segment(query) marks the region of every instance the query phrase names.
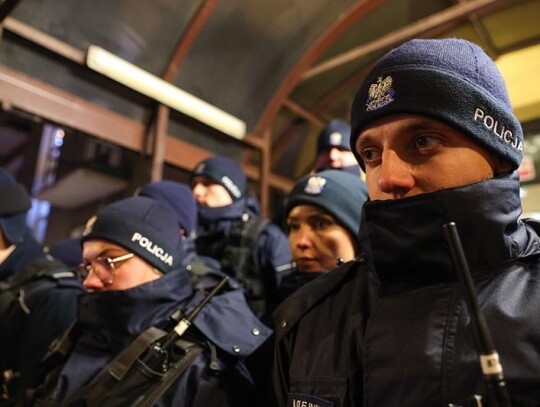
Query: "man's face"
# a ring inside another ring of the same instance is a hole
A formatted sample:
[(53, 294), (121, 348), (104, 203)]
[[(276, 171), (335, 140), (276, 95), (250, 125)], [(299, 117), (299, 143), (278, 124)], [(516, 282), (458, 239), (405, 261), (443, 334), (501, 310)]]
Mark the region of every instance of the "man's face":
[(194, 197), (197, 203), (202, 206), (215, 207), (221, 207), (229, 205), (233, 203), (232, 198), (225, 187), (206, 176), (202, 175), (198, 175), (193, 178), (191, 183)]
[(495, 174), (509, 169), (509, 165), (503, 164), (476, 142), (459, 131), (441, 122), (424, 116), (403, 114), (388, 116), (372, 123), (364, 128), (356, 142), (356, 151), (365, 162), (366, 182), (371, 200), (380, 200), (397, 199), (473, 183), (486, 179), (492, 178)]
[(298, 205), (291, 210), (287, 218), (287, 224), (289, 231), (288, 239), (292, 255), (299, 271), (306, 272), (320, 272), (335, 268), (337, 259), (341, 258), (345, 261), (353, 260), (355, 253), (353, 239), (349, 232), (335, 221), (333, 217), (321, 208), (311, 205)]
[(320, 169), (326, 169), (347, 167), (355, 165), (359, 165), (358, 164), (354, 155), (351, 151), (336, 147), (333, 147), (327, 150), (322, 151), (317, 155), (316, 159), (315, 168)]
[[(129, 257), (129, 252), (122, 247), (107, 241), (97, 239), (85, 241), (83, 245), (83, 263), (91, 266), (89, 273), (83, 282), (84, 287), (89, 291), (105, 291), (124, 290), (138, 286), (157, 279), (161, 277), (160, 273), (148, 263), (136, 255)], [(127, 257), (126, 259), (116, 262), (111, 266), (107, 259), (115, 259)]]

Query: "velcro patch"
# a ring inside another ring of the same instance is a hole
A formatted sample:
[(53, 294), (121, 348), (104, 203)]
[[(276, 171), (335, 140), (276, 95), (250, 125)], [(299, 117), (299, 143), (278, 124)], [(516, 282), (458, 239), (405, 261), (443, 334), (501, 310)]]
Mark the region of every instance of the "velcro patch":
[(334, 403), (330, 401), (317, 397), (309, 395), (296, 393), (289, 393), (289, 395), (287, 403), (287, 407), (334, 407)]

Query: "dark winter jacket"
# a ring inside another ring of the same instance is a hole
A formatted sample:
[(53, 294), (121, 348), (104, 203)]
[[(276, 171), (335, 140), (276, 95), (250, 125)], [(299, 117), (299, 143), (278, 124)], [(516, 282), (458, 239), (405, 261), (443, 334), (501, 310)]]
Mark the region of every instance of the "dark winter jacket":
[(59, 263), (48, 260), (42, 248), (28, 232), (22, 241), (0, 266), (0, 280), (4, 282), (9, 278), (27, 271), (30, 266), (40, 271), (45, 270), (53, 274), (35, 280), (19, 288), (17, 295), (4, 315), (0, 315), (0, 362), (2, 371), (9, 369), (15, 371), (16, 379), (10, 385), (11, 394), (19, 403), (23, 398), (25, 389), (32, 386), (37, 373), (37, 365), (44, 356), (51, 341), (65, 330), (76, 318), (77, 297), (84, 292), (83, 287), (67, 267)]
[(521, 211), (517, 173), (469, 185), (397, 200), (368, 202), (364, 206), (360, 240), (361, 255), (355, 261), (323, 275), (294, 293), (276, 312), (276, 330), (275, 387), (278, 406), (302, 405), (302, 400), (322, 406), (368, 406), (372, 407), (469, 405), (467, 401), (473, 394), (487, 395), (472, 334), (471, 319), (454, 268), (442, 224), (456, 222), (476, 287), (479, 303), (492, 333), (502, 363), (507, 386), (517, 406), (539, 406), (540, 402), (540, 246), (538, 234), (528, 223), (519, 219)]
[[(170, 316), (178, 309), (190, 310), (202, 300), (202, 293), (192, 291), (188, 274), (178, 270), (169, 273), (157, 280), (127, 290), (90, 293), (81, 296), (76, 330), (81, 329), (82, 333), (62, 370), (57, 387), (57, 401), (63, 401), (76, 390), (86, 385), (125, 348), (137, 336), (151, 326), (163, 328)], [(184, 374), (173, 384), (156, 405), (161, 406), (247, 406), (258, 402), (258, 396), (254, 389), (250, 375), (243, 363), (243, 359), (249, 355), (269, 337), (271, 331), (260, 323), (248, 308), (241, 290), (232, 290), (214, 297), (194, 320), (193, 325), (215, 348), (216, 354), (209, 348), (196, 358)], [(209, 363), (217, 360), (219, 370), (211, 369)]]
[[(259, 264), (259, 275), (264, 288), (264, 295), (267, 309), (272, 309), (277, 301), (277, 291), (284, 275), (291, 271), (291, 255), (286, 235), (278, 226), (268, 223), (264, 228), (257, 241), (256, 247), (252, 254), (254, 258), (253, 264)], [(208, 256), (221, 261), (224, 248), (232, 226), (241, 220), (243, 213), (247, 213), (251, 216), (257, 216), (256, 208), (252, 205), (246, 205), (245, 200), (241, 199), (227, 206), (214, 208), (199, 206), (199, 222), (196, 241), (197, 253), (202, 256)], [(260, 313), (256, 309), (257, 315), (261, 316), (264, 312)]]

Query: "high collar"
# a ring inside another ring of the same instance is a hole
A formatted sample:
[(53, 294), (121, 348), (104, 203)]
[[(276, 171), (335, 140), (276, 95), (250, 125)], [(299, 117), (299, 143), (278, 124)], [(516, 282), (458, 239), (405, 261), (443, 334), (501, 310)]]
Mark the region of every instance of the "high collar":
[(198, 213), (199, 223), (203, 225), (211, 225), (217, 221), (226, 220), (232, 220), (240, 218), (246, 209), (246, 202), (243, 198), (239, 200), (232, 203), (232, 204), (220, 207), (216, 207), (198, 206)]
[(383, 288), (426, 285), (457, 280), (443, 226), (447, 223), (455, 221), (467, 260), (473, 276), (496, 270), (498, 266), (513, 261), (519, 257), (539, 253), (538, 242), (531, 230), (519, 218), (521, 211), (518, 177), (515, 173), (473, 184), (397, 200), (366, 202), (364, 206), (360, 242), (360, 246), (372, 260), (376, 272), (379, 276)]
[(78, 319), (83, 329), (96, 332), (106, 332), (115, 335), (136, 335), (152, 325), (165, 320), (192, 295), (192, 287), (188, 275), (185, 271), (175, 270), (156, 280), (125, 290), (86, 293), (79, 298), (79, 312)]

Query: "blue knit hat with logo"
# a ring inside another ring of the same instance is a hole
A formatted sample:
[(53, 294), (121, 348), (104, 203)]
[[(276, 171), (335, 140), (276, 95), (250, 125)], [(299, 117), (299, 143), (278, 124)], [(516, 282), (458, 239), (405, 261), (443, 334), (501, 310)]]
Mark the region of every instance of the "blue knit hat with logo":
[(312, 175), (308, 175), (300, 179), (295, 185), (289, 195), (285, 210), (285, 218), (294, 207), (304, 204), (313, 205), (321, 208), (326, 212), (335, 218), (336, 222), (346, 229), (353, 236), (357, 236), (360, 226), (361, 210), (364, 203), (368, 198), (366, 184), (359, 177), (343, 171), (331, 169), (322, 171)]
[(317, 155), (334, 147), (349, 151), (350, 151), (350, 137), (351, 129), (350, 125), (342, 120), (334, 119), (327, 124), (320, 132), (317, 139)]
[(145, 196), (156, 200), (168, 206), (175, 214), (177, 218), (178, 227), (184, 229), (187, 237), (195, 230), (197, 223), (197, 206), (193, 196), (193, 193), (190, 187), (181, 183), (169, 180), (161, 180), (163, 181), (152, 182), (144, 185), (138, 189), (136, 195), (141, 196)]
[(363, 82), (354, 100), (351, 113), (352, 135), (350, 142), (351, 148), (363, 168), (363, 163), (356, 151), (355, 145), (359, 134), (366, 125), (380, 118), (393, 114), (415, 114), (424, 115), (439, 120), (464, 133), (496, 156), (504, 159), (517, 169), (523, 157), (523, 133), (520, 123), (513, 113), (504, 80), (496, 65), (486, 53), (476, 44), (460, 39), (416, 39), (407, 42), (386, 54), (374, 67)]
[(0, 168), (0, 227), (5, 238), (12, 244), (17, 244), (21, 242), (28, 230), (26, 223), (26, 214), (31, 206), (31, 201), (26, 188), (15, 180), (11, 174), (2, 168)]
[(246, 177), (240, 165), (235, 161), (227, 157), (219, 155), (217, 155), (203, 161), (196, 166), (192, 176), (204, 175), (212, 179), (226, 189), (234, 201), (241, 199), (244, 195), (246, 191)]
[(105, 207), (88, 220), (82, 238), (82, 243), (94, 239), (102, 239), (114, 243), (139, 256), (163, 273), (171, 271), (178, 267), (181, 262), (179, 251), (181, 240), (176, 216), (167, 206), (152, 198), (138, 196), (124, 199), (113, 203)]

